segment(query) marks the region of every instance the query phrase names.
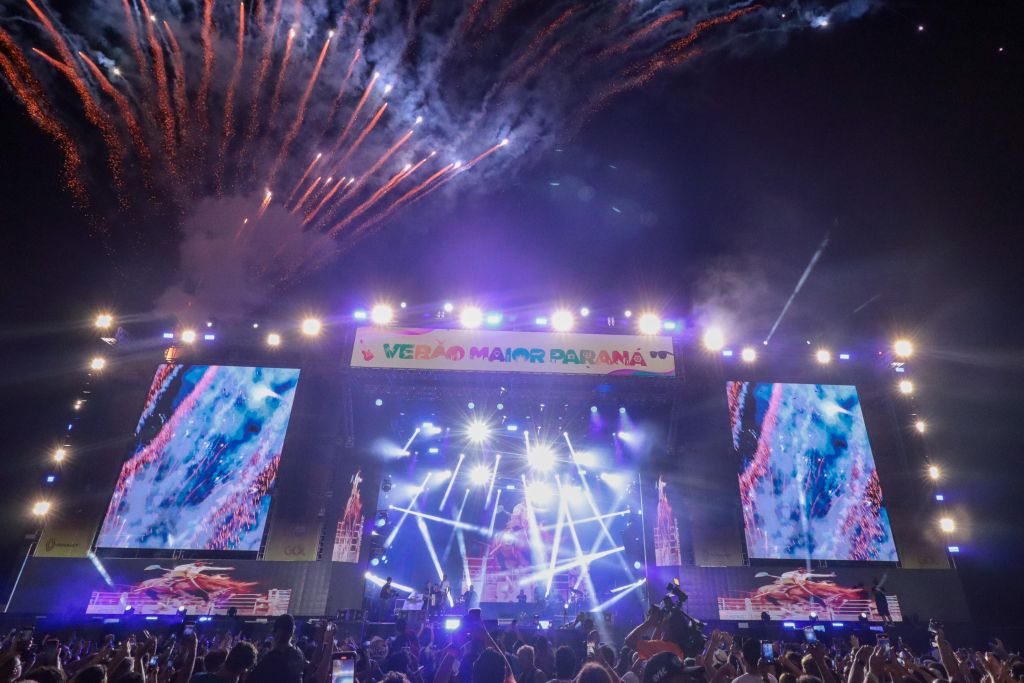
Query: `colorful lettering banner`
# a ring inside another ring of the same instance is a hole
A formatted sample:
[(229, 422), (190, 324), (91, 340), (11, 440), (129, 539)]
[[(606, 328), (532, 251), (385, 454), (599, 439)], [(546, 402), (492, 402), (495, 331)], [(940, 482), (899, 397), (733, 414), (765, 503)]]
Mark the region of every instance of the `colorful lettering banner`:
[(612, 376), (676, 376), (672, 339), (666, 336), (610, 335), (510, 331), (364, 327), (357, 329), (351, 362), (352, 367), (370, 368), (576, 374)]

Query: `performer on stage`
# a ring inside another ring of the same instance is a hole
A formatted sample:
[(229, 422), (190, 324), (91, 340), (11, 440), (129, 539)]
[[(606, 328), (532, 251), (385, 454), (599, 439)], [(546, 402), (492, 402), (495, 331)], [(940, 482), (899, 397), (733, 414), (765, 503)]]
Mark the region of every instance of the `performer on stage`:
[(438, 608), (438, 612), (441, 613), (445, 610), (445, 603), (450, 599), (451, 589), (451, 585), (449, 580), (447, 574), (443, 574), (438, 589), (439, 593)]
[(378, 619), (390, 615), (390, 610), (391, 601), (398, 593), (392, 585), (392, 577), (389, 576), (381, 588), (378, 597)]
[(464, 608), (467, 610), (479, 607), (479, 597), (475, 590), (474, 586), (471, 583), (468, 590), (463, 597)]
[(520, 606), (525, 606), (528, 602), (528, 598), (525, 589), (521, 588), (519, 593), (517, 596), (517, 601)]
[(423, 610), (428, 618), (434, 616), (437, 610), (437, 588), (432, 579), (428, 579), (424, 592)]

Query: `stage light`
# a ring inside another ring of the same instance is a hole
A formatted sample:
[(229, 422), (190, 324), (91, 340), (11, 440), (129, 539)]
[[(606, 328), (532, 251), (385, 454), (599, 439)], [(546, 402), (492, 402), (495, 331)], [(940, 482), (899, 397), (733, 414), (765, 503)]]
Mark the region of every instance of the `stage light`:
[(923, 420), (919, 420), (915, 422), (915, 429), (920, 433), (924, 434), (927, 428), (927, 423)]
[(377, 566), (381, 563), (380, 562), (378, 558), (375, 557), (370, 560), (370, 565), (373, 566)]
[(928, 471), (929, 477), (933, 480), (939, 480), (941, 476), (941, 472), (939, 467), (934, 465), (930, 465)]
[(135, 609), (134, 605), (126, 605), (123, 609), (123, 613), (127, 615), (133, 614), (135, 610)]
[(936, 494), (935, 496), (935, 500), (939, 502), (944, 502), (944, 494)]
[(720, 328), (716, 327), (711, 327), (706, 330), (702, 338), (703, 345), (706, 350), (715, 352), (721, 350), (725, 344), (725, 339), (724, 334)]
[(32, 508), (32, 514), (38, 517), (42, 517), (48, 514), (51, 508), (51, 504), (46, 501), (40, 500), (35, 503)]
[(272, 333), (267, 334), (266, 340), (266, 344), (271, 347), (280, 347), (282, 340), (281, 336), (277, 333)]
[(491, 474), (491, 469), (484, 465), (477, 465), (470, 471), (470, 481), (475, 486), (487, 486), (490, 480)]
[(514, 424), (510, 424), (506, 426), (506, 430), (510, 432), (517, 432), (519, 428), (518, 429), (518, 425)]
[(734, 351), (730, 349), (726, 349), (722, 351), (722, 356), (724, 357), (728, 357), (730, 358), (734, 356)]
[(591, 406), (590, 408), (590, 412), (595, 414), (598, 413), (598, 407), (596, 406)]
[(394, 312), (392, 307), (387, 304), (375, 304), (370, 311), (370, 319), (375, 325), (382, 326), (390, 325), (394, 319)]
[(633, 564), (634, 569), (637, 570), (641, 569), (642, 565), (643, 564), (639, 561), (635, 561)]
[(669, 331), (674, 331), (678, 328), (678, 324), (674, 321), (664, 321), (662, 325), (663, 329)]
[(474, 410), (475, 408), (475, 403), (471, 401), (467, 403), (467, 408), (470, 410)]
[(481, 444), (487, 441), (490, 435), (491, 430), (488, 424), (480, 420), (474, 420), (468, 427), (466, 431), (469, 440), (474, 443)]
[(954, 553), (955, 554), (960, 552), (960, 547), (955, 545), (951, 545), (947, 547), (947, 551), (950, 553)]
[(621, 406), (618, 410), (618, 412), (622, 415), (626, 414), (627, 411), (625, 407), (623, 406)]
[(55, 483), (56, 479), (56, 475), (51, 474), (46, 476), (46, 480), (45, 478), (46, 483), (51, 484)]
[(898, 388), (900, 392), (905, 395), (909, 395), (913, 394), (914, 390), (914, 386), (912, 381), (908, 380), (901, 380), (898, 384)]
[(546, 506), (551, 500), (554, 494), (552, 487), (544, 481), (534, 481), (527, 484), (526, 490), (526, 494), (532, 504), (542, 507)]
[(529, 449), (527, 456), (529, 465), (535, 469), (542, 471), (550, 471), (555, 464), (556, 456), (552, 448), (547, 445), (539, 444)]
[(846, 361), (850, 360), (851, 357), (849, 353), (840, 353), (838, 357), (840, 361)]
[(216, 335), (212, 333), (207, 333), (203, 335), (203, 339), (206, 341), (213, 341), (216, 339)]
[(475, 306), (467, 306), (462, 309), (460, 313), (460, 324), (463, 328), (470, 329), (474, 329), (478, 328), (482, 325), (484, 316), (482, 310)]
[(187, 344), (191, 344), (195, 342), (197, 338), (197, 334), (195, 330), (191, 329), (187, 329), (181, 332), (180, 337), (181, 341)]
[(179, 606), (177, 610), (177, 614), (180, 616), (183, 616), (187, 614), (187, 607), (185, 606)]
[(174, 336), (173, 332), (165, 332), (163, 333), (162, 334), (162, 338), (170, 340), (174, 338)]
[(826, 349), (818, 349), (815, 354), (816, 361), (820, 364), (829, 364), (832, 360), (832, 355), (830, 351)]
[(486, 322), (488, 325), (495, 326), (500, 325), (503, 320), (503, 314), (495, 312), (487, 313)]
[(446, 313), (450, 313), (454, 310), (454, 306), (455, 305), (450, 302), (445, 302), (443, 305), (443, 309)]
[(956, 526), (955, 522), (952, 518), (948, 517), (944, 517), (939, 520), (939, 525), (941, 530), (946, 533), (951, 533), (956, 530)]
[(757, 356), (756, 350), (750, 347), (742, 348), (741, 355), (741, 359), (745, 362), (750, 363), (755, 361)]
[(893, 345), (893, 351), (896, 356), (902, 358), (907, 358), (913, 355), (914, 349), (912, 342), (906, 339), (897, 339)]
[(569, 311), (565, 309), (560, 309), (551, 314), (551, 327), (557, 332), (568, 332), (572, 330), (575, 320), (573, 314)]
[(453, 475), (453, 472), (450, 470), (444, 470), (437, 473), (437, 480), (440, 482), (448, 481)]
[(383, 405), (383, 401), (381, 398), (377, 398), (374, 403), (376, 405), (374, 406), (380, 407)]
[(661, 329), (661, 321), (660, 317), (653, 313), (642, 313), (637, 320), (637, 326), (640, 333), (644, 335), (653, 335), (658, 334)]
[(618, 489), (624, 486), (625, 482), (625, 476), (616, 473), (604, 472), (599, 475), (599, 479), (614, 489)]
[(62, 447), (58, 447), (53, 454), (53, 460), (59, 463), (64, 461), (66, 457), (66, 449)]
[(316, 318), (310, 317), (303, 320), (301, 324), (301, 330), (304, 335), (312, 337), (319, 335), (322, 329), (322, 322)]
[(461, 618), (446, 618), (444, 621), (444, 629), (449, 632), (453, 632), (458, 630), (461, 626), (462, 622)]
[(540, 326), (546, 326), (548, 323), (548, 318), (545, 316), (539, 316), (535, 318), (535, 325)]
[(353, 318), (357, 320), (366, 320), (368, 317), (368, 312), (362, 309), (356, 309), (353, 314)]
[(100, 313), (95, 319), (95, 327), (101, 329), (108, 329), (112, 326), (113, 322), (113, 316), (108, 313)]
[(593, 467), (596, 465), (596, 461), (593, 452), (584, 450), (582, 451), (573, 451), (573, 457), (577, 465), (584, 467)]
[(869, 613), (867, 612), (861, 612), (859, 615), (859, 623), (864, 624), (868, 623), (869, 619)]
[(106, 366), (106, 360), (102, 357), (93, 357), (90, 362), (90, 369), (94, 371), (102, 371)]
[(588, 317), (590, 314), (590, 310), (589, 308), (584, 306), (579, 309), (579, 313), (581, 317)]
[(816, 622), (818, 618), (818, 613), (815, 611), (811, 611), (808, 616), (809, 616), (809, 620), (812, 622)]
[(628, 309), (624, 311), (624, 317), (628, 319), (632, 317), (633, 313), (631, 310)]
[(495, 405), (497, 411), (503, 411), (505, 406), (504, 405), (503, 403), (497, 403), (496, 406)]

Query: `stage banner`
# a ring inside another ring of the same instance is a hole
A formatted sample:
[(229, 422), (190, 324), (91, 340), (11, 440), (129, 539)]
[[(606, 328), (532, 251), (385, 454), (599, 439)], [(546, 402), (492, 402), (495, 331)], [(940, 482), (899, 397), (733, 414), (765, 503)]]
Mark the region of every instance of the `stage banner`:
[(238, 560), (111, 559), (92, 556), (86, 559), (30, 558), (10, 602), (9, 611), (14, 613), (120, 615), (130, 606), (137, 615), (174, 615), (183, 606), (190, 615), (225, 615), (233, 607), (238, 616), (267, 617), (288, 613), (303, 615), (323, 614), (330, 582), (329, 565), (315, 562), (298, 563)]
[(32, 554), (36, 557), (75, 557), (82, 558), (86, 557), (90, 549), (96, 530), (97, 521), (93, 519), (83, 510), (79, 509), (70, 514), (48, 520)]
[(615, 335), (451, 329), (361, 327), (357, 329), (351, 360), (352, 367), (366, 368), (571, 374), (609, 376), (651, 376), (674, 377), (676, 373), (672, 339), (666, 336)]
[(277, 561), (316, 561), (323, 526), (323, 522), (315, 517), (307, 517), (291, 518), (284, 514), (272, 518), (264, 552), (263, 559)]

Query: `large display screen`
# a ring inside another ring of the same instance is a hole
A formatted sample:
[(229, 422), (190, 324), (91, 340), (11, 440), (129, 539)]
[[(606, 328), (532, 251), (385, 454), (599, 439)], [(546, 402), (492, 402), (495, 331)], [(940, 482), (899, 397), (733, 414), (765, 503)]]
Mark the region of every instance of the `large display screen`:
[(600, 611), (614, 603), (639, 606), (645, 593), (646, 537), (640, 503), (644, 497), (658, 498), (657, 482), (641, 480), (639, 466), (664, 438), (660, 427), (667, 423), (667, 414), (653, 418), (650, 406), (591, 405), (589, 401), (516, 400), (506, 396), (495, 402), (390, 398), (364, 401), (356, 407), (360, 446), (372, 452), (380, 465), (383, 485), (371, 532), (379, 549), (371, 553), (368, 579), (379, 586), (388, 575), (414, 605), (494, 603), (513, 603), (509, 613)]
[(136, 429), (134, 450), (122, 467), (96, 546), (110, 548), (191, 549), (254, 551), (259, 550), (300, 373), (298, 369), (164, 364), (158, 367)]
[(763, 383), (729, 381), (727, 385), (733, 445), (740, 458), (739, 484), (748, 556), (767, 559), (894, 561), (898, 559), (856, 387), (835, 385)]

